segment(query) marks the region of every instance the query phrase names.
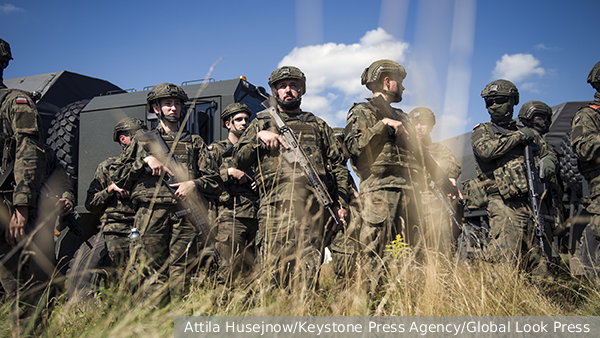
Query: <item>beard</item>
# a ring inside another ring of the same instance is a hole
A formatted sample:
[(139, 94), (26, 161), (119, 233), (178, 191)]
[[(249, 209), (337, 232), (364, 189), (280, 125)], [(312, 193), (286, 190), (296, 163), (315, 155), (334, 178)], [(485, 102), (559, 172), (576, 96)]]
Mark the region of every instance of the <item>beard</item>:
[(284, 101), (279, 98), (277, 98), (277, 102), (279, 106), (281, 106), (284, 110), (289, 111), (295, 110), (295, 109), (299, 108), (299, 107), (301, 103), (301, 97), (298, 97), (293, 100), (289, 101)]

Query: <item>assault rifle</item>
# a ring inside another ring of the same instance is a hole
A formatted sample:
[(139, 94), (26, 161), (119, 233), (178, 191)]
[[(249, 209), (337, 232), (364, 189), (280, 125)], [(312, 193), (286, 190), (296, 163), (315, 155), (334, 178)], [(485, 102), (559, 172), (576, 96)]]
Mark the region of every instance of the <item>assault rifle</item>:
[[(281, 136), (290, 148), (286, 150), (284, 148), (283, 151), (282, 156), (291, 164), (296, 164), (300, 166), (308, 181), (309, 186), (314, 189), (317, 198), (320, 204), (324, 206), (329, 212), (335, 224), (335, 228), (339, 229), (341, 223), (337, 216), (332, 209), (334, 202), (328, 192), (326, 187), (317, 174), (312, 164), (304, 151), (299, 145), (297, 137), (294, 132), (282, 119), (273, 106), (267, 108), (267, 110), (271, 116)], [(333, 231), (327, 230), (331, 233)]]
[(524, 149), (525, 163), (527, 175), (529, 202), (533, 215), (535, 236), (539, 238), (540, 246), (542, 250), (542, 254), (546, 256), (544, 241), (546, 237), (545, 229), (546, 219), (548, 217), (541, 212), (541, 205), (545, 191), (545, 184), (542, 182), (537, 169), (535, 165), (533, 152), (534, 144), (528, 143)]
[[(142, 143), (147, 144), (149, 149), (145, 149), (152, 154), (157, 156), (159, 160), (176, 173), (182, 173), (186, 171), (178, 160), (172, 156), (170, 156), (171, 152), (167, 144), (158, 131), (155, 129), (150, 131), (140, 130), (136, 133), (137, 139)], [(218, 261), (220, 259), (220, 255), (215, 246), (216, 242), (211, 233), (208, 220), (197, 203), (201, 203), (201, 197), (197, 194), (198, 200), (190, 202), (187, 198), (183, 202), (186, 208), (175, 213), (176, 217), (180, 218), (185, 216), (192, 224), (199, 233), (205, 235), (206, 245), (212, 249)], [(174, 176), (164, 172), (163, 182), (173, 194), (177, 190), (170, 185), (179, 183), (179, 180)]]

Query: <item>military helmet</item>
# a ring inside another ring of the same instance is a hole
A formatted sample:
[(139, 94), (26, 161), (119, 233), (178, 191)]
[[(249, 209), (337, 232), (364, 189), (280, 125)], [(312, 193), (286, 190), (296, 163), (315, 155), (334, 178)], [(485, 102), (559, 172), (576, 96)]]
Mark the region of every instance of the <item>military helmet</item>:
[(518, 116), (521, 121), (526, 120), (531, 120), (536, 113), (541, 114), (547, 116), (551, 118), (552, 116), (552, 110), (545, 102), (538, 101), (532, 100), (534, 101), (529, 101), (524, 104), (523, 105), (520, 110)]
[(8, 61), (13, 59), (11, 54), (10, 45), (5, 40), (1, 39), (0, 40), (0, 61), (3, 65), (8, 62)]
[(411, 120), (423, 120), (430, 121), (432, 127), (436, 124), (436, 121), (434, 113), (429, 108), (423, 107), (417, 107), (410, 111), (409, 116)]
[(498, 96), (506, 96), (514, 98), (514, 105), (518, 105), (519, 101), (519, 93), (517, 88), (512, 82), (503, 79), (499, 79), (491, 82), (485, 86), (480, 95), (484, 98)]
[(142, 129), (146, 129), (146, 125), (142, 121), (137, 118), (128, 117), (119, 121), (114, 128), (113, 133), (113, 141), (119, 142), (119, 136), (118, 138), (120, 132), (131, 131), (136, 131)]
[(591, 84), (595, 89), (600, 90), (600, 61), (598, 61), (591, 70), (588, 76), (587, 81), (587, 82)]
[(295, 79), (300, 81), (300, 85), (302, 89), (300, 94), (302, 95), (306, 93), (306, 78), (303, 72), (299, 68), (292, 66), (282, 66), (271, 73), (270, 78), (269, 76), (268, 84), (271, 88), (274, 94), (275, 92), (275, 84), (279, 81), (286, 79)]
[(372, 90), (371, 84), (376, 83), (380, 80), (382, 74), (389, 73), (398, 74), (402, 80), (405, 78), (407, 74), (405, 68), (401, 65), (394, 61), (385, 59), (381, 59), (383, 60), (378, 60), (372, 63), (369, 67), (365, 68), (361, 76), (361, 85), (366, 85), (368, 89)]
[(184, 90), (180, 87), (174, 84), (170, 83), (162, 83), (153, 87), (147, 95), (147, 110), (152, 113), (154, 113), (152, 106), (156, 101), (162, 98), (170, 98), (172, 97), (181, 99), (182, 103), (186, 103), (189, 99), (187, 95)]
[(237, 102), (235, 103), (229, 104), (222, 112), (221, 114), (222, 126), (225, 127), (225, 121), (231, 116), (233, 116), (238, 113), (247, 113), (249, 117), (250, 115), (251, 117), (252, 113), (248, 106), (246, 104)]

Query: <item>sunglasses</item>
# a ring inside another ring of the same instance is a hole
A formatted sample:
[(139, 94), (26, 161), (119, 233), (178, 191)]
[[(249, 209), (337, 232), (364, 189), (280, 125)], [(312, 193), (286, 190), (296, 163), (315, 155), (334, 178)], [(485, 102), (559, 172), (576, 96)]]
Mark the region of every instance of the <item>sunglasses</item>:
[(486, 107), (489, 107), (495, 104), (503, 104), (507, 102), (508, 102), (509, 98), (508, 96), (491, 96), (489, 97), (485, 97)]

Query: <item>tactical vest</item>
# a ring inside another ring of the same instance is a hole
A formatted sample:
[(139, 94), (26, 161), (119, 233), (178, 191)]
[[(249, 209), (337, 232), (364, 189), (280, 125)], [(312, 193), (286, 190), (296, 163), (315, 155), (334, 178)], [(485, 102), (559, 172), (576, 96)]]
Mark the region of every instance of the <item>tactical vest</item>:
[[(358, 158), (352, 158), (352, 164), (357, 168), (361, 181), (361, 187), (363, 186), (363, 182), (370, 178), (378, 180), (385, 179), (389, 179), (394, 177), (404, 182), (400, 185), (406, 188), (410, 188), (416, 184), (421, 185), (424, 178), (422, 166), (408, 149), (400, 144), (397, 144), (395, 135), (389, 135), (379, 143), (372, 142), (369, 147), (364, 149)], [(372, 128), (379, 120), (375, 113), (377, 109), (369, 101), (353, 105), (351, 110), (360, 109), (368, 121), (368, 126)], [(395, 114), (394, 119), (406, 123), (409, 117), (403, 112), (396, 109), (392, 109)], [(413, 126), (407, 123), (406, 126), (413, 135), (416, 135), (416, 131), (409, 129)], [(346, 128), (352, 128), (348, 124)]]
[[(525, 165), (524, 150), (525, 143), (520, 143), (511, 149), (509, 152), (498, 158), (489, 162), (485, 162), (476, 157), (476, 168), (479, 180), (483, 183), (487, 194), (499, 193), (504, 199), (528, 197), (527, 173)], [(486, 128), (489, 134), (495, 134), (497, 137), (518, 131), (516, 127), (513, 129), (507, 129), (492, 123), (484, 123), (479, 128)], [(536, 148), (536, 154), (538, 153), (539, 147)]]
[[(316, 118), (311, 112), (303, 112), (300, 114), (293, 114), (287, 118), (281, 114), (288, 127), (294, 131), (298, 139), (299, 146), (303, 149), (313, 166), (318, 175), (326, 186), (331, 187), (333, 183), (333, 180), (326, 170), (327, 161), (326, 160), (327, 156), (324, 152), (327, 148), (323, 141), (323, 136)], [(292, 182), (301, 183), (305, 181), (303, 170), (298, 166), (295, 168), (284, 159), (281, 155), (279, 149), (275, 149), (270, 151), (264, 150), (264, 155), (261, 159), (260, 168), (254, 167), (257, 182), (265, 187), (270, 187), (275, 182)], [(276, 126), (271, 121), (269, 113), (264, 111), (257, 114), (257, 117), (264, 126), (261, 130), (267, 130), (278, 133)]]
[[(584, 161), (578, 160), (579, 167), (582, 174), (589, 183), (589, 187), (590, 193), (592, 197), (600, 195), (600, 165), (595, 161)], [(600, 107), (597, 102), (593, 101), (581, 107), (580, 110), (588, 108), (594, 111), (594, 113), (589, 115), (593, 118), (596, 127), (600, 132)], [(571, 135), (574, 140), (577, 136), (575, 135)]]

